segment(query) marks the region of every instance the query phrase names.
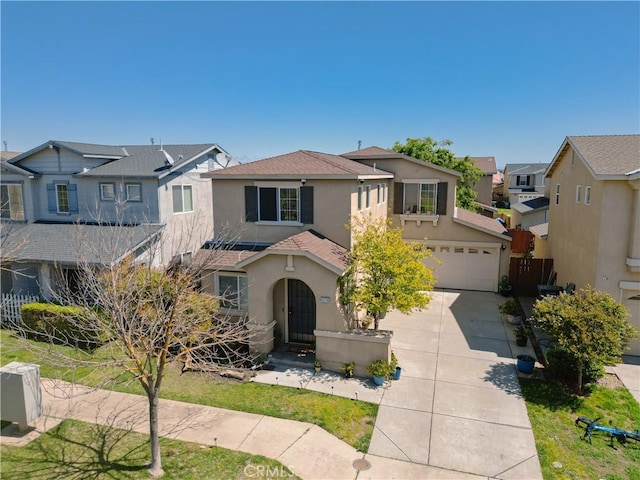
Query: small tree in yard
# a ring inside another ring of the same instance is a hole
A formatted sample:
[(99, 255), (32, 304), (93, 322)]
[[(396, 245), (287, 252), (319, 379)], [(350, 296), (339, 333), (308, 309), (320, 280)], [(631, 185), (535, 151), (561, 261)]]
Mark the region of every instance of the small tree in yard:
[[(104, 343), (94, 354), (68, 355), (61, 351), (44, 348), (39, 353), (44, 362), (73, 367), (95, 367), (102, 379), (102, 384), (122, 378), (127, 374), (141, 385), (147, 397), (151, 454), (149, 470), (153, 476), (163, 475), (158, 426), (159, 397), (166, 370), (171, 362), (197, 369), (212, 371), (242, 366), (250, 359), (248, 344), (251, 338), (246, 316), (232, 317), (220, 311), (218, 298), (199, 291), (196, 285), (197, 276), (186, 266), (153, 267), (153, 248), (147, 251), (147, 262), (118, 258), (117, 249), (108, 252), (106, 240), (93, 248), (103, 248), (113, 258), (97, 266), (84, 261), (79, 262), (77, 275), (80, 291), (60, 291), (57, 300), (79, 307), (86, 313), (75, 317), (65, 317), (65, 334), (50, 328), (47, 332), (49, 341), (75, 346), (78, 342), (75, 336), (81, 339), (100, 337)], [(113, 241), (124, 242), (123, 237), (119, 236)], [(87, 250), (93, 247), (82, 243)]]
[(582, 391), (582, 379), (585, 368), (589, 362), (598, 362), (602, 364), (614, 361), (622, 355), (629, 342), (637, 333), (626, 319), (628, 315), (625, 307), (617, 302), (608, 294), (588, 286), (572, 295), (563, 293), (555, 297), (547, 297), (536, 302), (533, 309), (532, 320), (542, 331), (552, 336), (557, 342), (558, 346), (570, 354), (576, 362), (578, 391)]
[(402, 239), (402, 230), (398, 228), (391, 228), (391, 222), (384, 219), (377, 219), (353, 217), (351, 227), (353, 234), (353, 245), (350, 255), (350, 264), (340, 281), (342, 303), (354, 305), (356, 309), (362, 309), (374, 317), (374, 328), (378, 330), (380, 316), (393, 308), (407, 314), (414, 308), (423, 308), (428, 305), (429, 297), (425, 292), (433, 288), (434, 280), (431, 270), (426, 267), (422, 261), (431, 255), (424, 243), (406, 242)]

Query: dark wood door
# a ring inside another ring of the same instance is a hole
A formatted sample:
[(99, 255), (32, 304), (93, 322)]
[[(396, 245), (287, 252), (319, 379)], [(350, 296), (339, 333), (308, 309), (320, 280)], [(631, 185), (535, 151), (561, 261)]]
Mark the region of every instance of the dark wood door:
[(313, 343), (315, 339), (313, 332), (315, 328), (316, 311), (315, 296), (309, 287), (303, 281), (292, 279), (287, 280), (288, 302), (288, 320), (289, 342), (302, 343)]

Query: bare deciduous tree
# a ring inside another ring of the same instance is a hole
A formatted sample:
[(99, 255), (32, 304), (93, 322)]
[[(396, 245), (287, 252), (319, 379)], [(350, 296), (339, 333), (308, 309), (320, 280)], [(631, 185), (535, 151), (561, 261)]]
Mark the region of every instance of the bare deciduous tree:
[[(253, 359), (249, 347), (252, 336), (246, 315), (230, 315), (219, 308), (219, 299), (213, 295), (200, 292), (197, 285), (198, 265), (180, 265), (175, 262), (163, 267), (156, 265), (162, 237), (156, 227), (149, 226), (150, 235), (142, 235), (147, 242), (140, 245), (138, 229), (145, 227), (106, 226), (92, 226), (94, 230), (77, 224), (76, 248), (79, 256), (73, 284), (65, 283), (57, 290), (57, 300), (81, 308), (84, 314), (65, 319), (65, 328), (50, 328), (44, 335), (47, 341), (77, 346), (99, 344), (100, 348), (91, 354), (68, 355), (50, 349), (42, 352), (42, 360), (72, 366), (93, 366), (100, 369), (102, 375), (110, 371), (109, 381), (127, 374), (140, 383), (147, 397), (150, 430), (151, 458), (149, 469), (153, 476), (163, 475), (159, 441), (158, 418), (159, 396), (167, 366), (173, 361), (192, 369), (211, 371), (246, 367)], [(212, 248), (209, 253), (214, 257), (221, 252)], [(101, 238), (96, 240), (96, 228)]]

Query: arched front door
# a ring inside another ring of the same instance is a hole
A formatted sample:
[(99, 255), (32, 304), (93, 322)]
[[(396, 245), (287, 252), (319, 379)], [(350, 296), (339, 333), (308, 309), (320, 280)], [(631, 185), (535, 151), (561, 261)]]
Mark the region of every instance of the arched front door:
[(287, 279), (287, 286), (288, 320), (288, 341), (295, 343), (313, 343), (315, 339), (313, 332), (315, 328), (316, 318), (316, 308), (315, 297), (312, 291), (304, 282), (294, 279)]

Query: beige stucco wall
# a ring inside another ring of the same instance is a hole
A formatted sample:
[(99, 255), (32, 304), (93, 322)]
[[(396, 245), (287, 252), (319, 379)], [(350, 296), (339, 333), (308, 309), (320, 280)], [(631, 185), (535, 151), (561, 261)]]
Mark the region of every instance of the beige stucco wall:
[[(347, 249), (351, 244), (350, 233), (345, 227), (349, 222), (351, 213), (358, 213), (357, 206), (358, 186), (371, 186), (371, 209), (363, 209), (362, 213), (371, 213), (375, 216), (385, 216), (387, 209), (387, 203), (378, 204), (377, 195), (377, 183), (386, 183), (386, 180), (373, 180), (361, 184), (356, 180), (333, 179), (329, 180), (307, 179), (306, 185), (314, 188), (314, 220), (313, 224), (293, 225), (268, 225), (244, 221), (245, 211), (244, 185), (255, 185), (251, 180), (213, 179), (213, 216), (215, 223), (214, 227), (216, 236), (229, 232), (243, 242), (253, 242), (274, 243), (306, 230), (313, 229)], [(387, 188), (388, 194), (391, 188)]]
[[(558, 273), (557, 284), (562, 285), (573, 281), (580, 289), (588, 284), (609, 293), (617, 300), (621, 300), (620, 281), (640, 282), (640, 272), (631, 272), (626, 265), (633, 219), (632, 203), (633, 199), (633, 190), (629, 182), (622, 180), (596, 180), (570, 147), (562, 156), (551, 177), (551, 200), (549, 216), (549, 254), (554, 258), (554, 268)], [(591, 186), (591, 205), (584, 205), (584, 186)], [(576, 185), (582, 185), (582, 201), (576, 204)], [(560, 184), (560, 205), (555, 204), (555, 185)]]
[(548, 209), (541, 210), (534, 212), (529, 213), (525, 215), (512, 208), (511, 211), (511, 223), (515, 228), (528, 229), (532, 226), (537, 225), (548, 222)]
[(372, 376), (366, 370), (368, 365), (374, 361), (383, 359), (390, 362), (392, 331), (377, 331), (370, 330), (363, 332), (358, 331), (344, 332), (337, 332), (316, 330), (316, 358), (320, 360), (323, 369), (339, 372), (343, 364), (355, 362), (355, 376), (366, 377)]
[(549, 252), (548, 240), (536, 236), (534, 243), (534, 249), (532, 252), (533, 257), (540, 259), (551, 258)]
[(492, 199), (492, 191), (493, 185), (492, 183), (493, 175), (483, 175), (476, 184), (474, 189), (477, 193), (476, 201), (483, 204), (487, 205), (491, 205)]

